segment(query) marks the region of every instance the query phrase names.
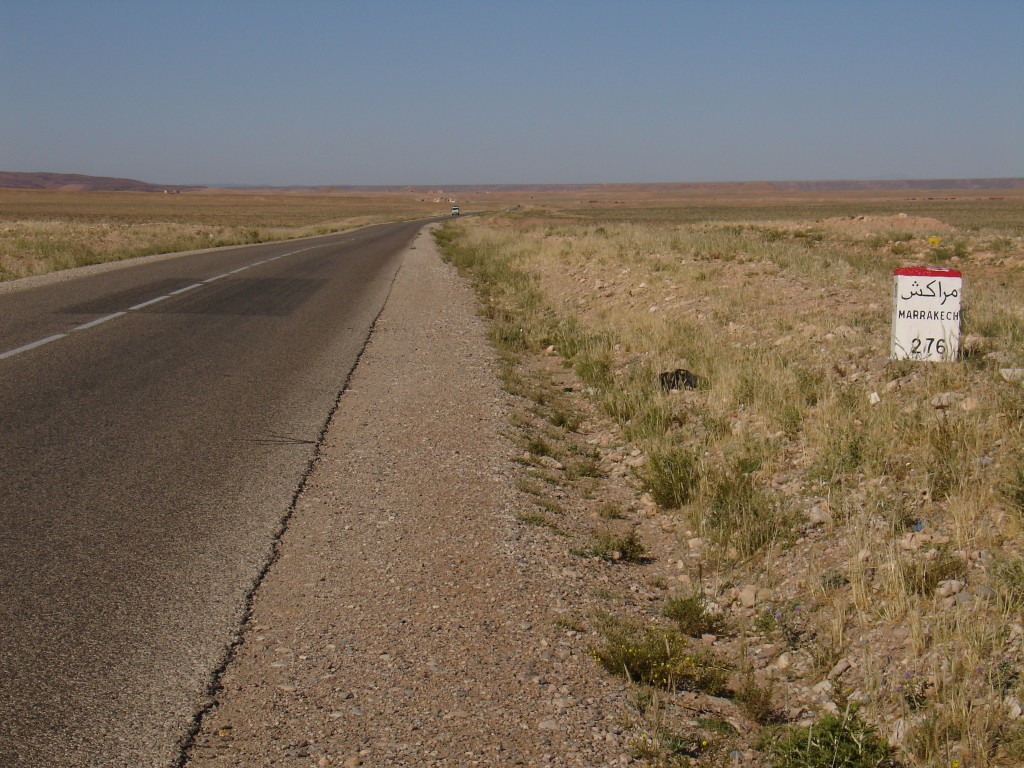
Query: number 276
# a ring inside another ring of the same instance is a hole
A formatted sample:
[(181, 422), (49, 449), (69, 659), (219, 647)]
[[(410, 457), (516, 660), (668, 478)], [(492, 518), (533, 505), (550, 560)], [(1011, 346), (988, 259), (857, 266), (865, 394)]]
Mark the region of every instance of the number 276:
[(930, 355), (933, 351), (940, 355), (945, 355), (947, 347), (945, 339), (928, 337), (924, 339), (917, 338), (913, 339), (910, 350), (912, 355)]

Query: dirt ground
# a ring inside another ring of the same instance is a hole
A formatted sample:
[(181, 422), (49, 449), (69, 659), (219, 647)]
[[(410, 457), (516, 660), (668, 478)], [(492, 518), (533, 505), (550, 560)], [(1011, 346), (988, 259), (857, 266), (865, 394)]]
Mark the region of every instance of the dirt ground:
[(514, 449), (502, 435), (509, 409), (470, 287), (439, 259), (432, 237), (424, 230), (410, 250), (370, 342), (330, 424), (318, 462), (280, 543), (279, 555), (256, 594), (250, 620), (185, 764), (192, 768), (220, 766), (398, 766), (525, 765), (603, 766), (630, 763), (623, 724), (627, 686), (601, 672), (587, 654), (589, 639), (563, 618), (579, 606), (580, 580), (563, 548), (552, 550), (515, 519)]
[[(863, 703), (873, 679), (924, 677), (901, 661), (916, 640), (903, 621), (882, 620), (853, 633), (847, 585), (825, 595), (819, 583), (849, 565), (855, 575), (882, 558), (834, 522), (828, 499), (809, 496), (800, 475), (810, 460), (803, 445), (770, 481), (773, 493), (793, 497), (803, 511), (797, 539), (785, 557), (732, 574), (726, 585), (705, 569), (705, 543), (681, 515), (663, 514), (636, 478), (647, 457), (584, 396), (577, 375), (554, 353), (518, 362), (525, 380), (546, 382), (540, 397), (510, 395), (501, 389), (501, 371), (472, 291), (442, 260), (426, 230), (411, 249), (383, 314), (326, 435), (320, 458), (280, 544), (280, 555), (255, 596), (252, 616), (188, 756), (187, 766), (388, 766), (661, 764), (655, 753), (708, 765), (759, 766), (765, 758), (753, 748), (763, 729), (737, 701), (683, 691), (659, 700), (603, 670), (594, 659), (602, 613), (610, 610), (643, 620), (658, 619), (667, 596), (700, 587), (730, 620), (751, 626), (770, 613), (784, 628), (811, 626), (799, 603), (822, 613), (817, 656), (779, 641), (780, 630), (706, 634), (693, 641), (748, 670), (773, 696), (772, 709), (788, 722), (809, 725), (820, 712), (836, 711), (839, 692)], [(743, 255), (715, 264), (719, 282), (770, 287), (768, 306), (745, 304), (745, 320), (726, 324), (729, 342), (740, 345), (758, 326), (771, 327), (776, 305), (787, 308), (792, 328), (772, 341), (779, 352), (836, 344), (844, 350), (829, 373), (889, 401), (932, 403), (931, 380), (915, 374), (892, 380), (886, 352), (870, 339), (886, 335), (886, 291), (852, 270), (845, 290), (826, 292), (838, 316), (822, 321), (819, 306), (826, 289)], [(712, 295), (684, 296), (670, 280), (632, 275), (620, 263), (594, 260), (544, 272), (543, 289), (587, 321), (609, 314), (684, 312), (697, 319), (716, 312)], [(955, 227), (928, 216), (871, 214), (821, 219), (814, 225), (837, 239), (888, 235), (921, 249), (934, 234), (946, 241), (960, 234)], [(552, 414), (540, 415), (538, 405), (551, 393), (571, 401), (579, 422), (561, 433), (567, 442), (551, 453), (524, 445), (524, 434), (551, 436)], [(637, 533), (647, 552), (637, 563), (585, 554), (596, 532), (618, 528)], [(967, 615), (967, 597), (983, 616), (987, 583), (979, 576), (959, 597), (935, 593), (935, 616)], [(893, 562), (950, 537), (937, 523), (891, 542)], [(970, 257), (976, 280), (1017, 264), (1016, 255), (975, 248)], [(892, 706), (882, 708), (881, 737), (904, 747), (912, 720)], [(984, 570), (974, 541), (956, 542), (971, 572)], [(762, 428), (739, 414), (728, 423), (733, 436)], [(975, 387), (957, 413), (996, 397)], [(678, 392), (679, 407), (700, 407), (701, 392)], [(1015, 627), (1006, 647), (1016, 658), (1024, 637)]]

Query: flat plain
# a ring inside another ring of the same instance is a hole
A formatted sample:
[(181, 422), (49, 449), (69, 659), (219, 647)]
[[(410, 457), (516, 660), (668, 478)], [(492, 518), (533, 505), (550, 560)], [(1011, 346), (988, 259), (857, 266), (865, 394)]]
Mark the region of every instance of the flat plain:
[[(1024, 759), (1021, 680), (1024, 586), (1020, 541), (1024, 519), (1024, 201), (1018, 191), (908, 190), (794, 192), (733, 187), (666, 201), (658, 190), (529, 203), (514, 211), (450, 225), (440, 237), (450, 259), (475, 280), (504, 363), (504, 384), (523, 404), (511, 427), (522, 452), (521, 488), (534, 502), (520, 518), (591, 566), (598, 606), (580, 607), (577, 629), (591, 634), (596, 662), (635, 687), (633, 756), (653, 764), (830, 765), (841, 754), (845, 765), (1010, 766)], [(965, 275), (961, 358), (948, 364), (889, 360), (894, 267), (951, 266)], [(733, 707), (722, 723), (721, 698)]]
[(428, 198), (425, 192), (337, 193), (266, 191), (197, 190), (178, 193), (0, 189), (0, 281), (104, 262), (118, 261), (138, 256), (327, 234), (370, 224), (425, 217), (448, 212), (448, 203), (433, 203), (436, 193)]
[[(1024, 565), (1020, 541), (1024, 528), (1024, 339), (1024, 191), (1017, 189), (782, 189), (753, 184), (471, 189), (457, 195), (462, 208), (483, 214), (451, 221), (437, 237), (448, 258), (474, 282), (514, 407), (508, 423), (521, 532), (559, 564), (549, 579), (571, 573), (577, 602), (547, 620), (589, 644), (593, 676), (623, 677), (629, 704), (613, 703), (621, 726), (615, 732), (633, 760), (649, 765), (830, 765), (841, 752), (849, 765), (1010, 766), (1024, 762)], [(9, 277), (158, 250), (312, 234), (383, 219), (447, 214), (448, 196), (409, 190), (384, 194), (238, 193), (0, 193), (0, 275)], [(962, 355), (956, 362), (936, 364), (889, 360), (893, 268), (928, 264), (957, 268), (964, 276)], [(663, 387), (660, 373), (691, 371), (694, 387)]]

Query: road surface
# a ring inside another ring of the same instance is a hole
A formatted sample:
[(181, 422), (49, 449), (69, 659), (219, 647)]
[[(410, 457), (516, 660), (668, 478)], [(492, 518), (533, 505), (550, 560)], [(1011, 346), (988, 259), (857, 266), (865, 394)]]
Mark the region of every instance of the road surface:
[(168, 766), (176, 763), (239, 624), (316, 451), (317, 441), (387, 296), (405, 248), (423, 223), (409, 222), (314, 239), (222, 250), (153, 261), (69, 279), (48, 279), (29, 289), (0, 292), (0, 766)]

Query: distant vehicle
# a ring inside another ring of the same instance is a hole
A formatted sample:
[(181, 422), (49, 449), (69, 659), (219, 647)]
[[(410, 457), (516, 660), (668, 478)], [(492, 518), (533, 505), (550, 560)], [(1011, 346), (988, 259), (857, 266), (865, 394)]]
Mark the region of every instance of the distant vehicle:
[(451, 207), (451, 215), (454, 216), (459, 216), (460, 214), (460, 210), (459, 206), (456, 205)]

